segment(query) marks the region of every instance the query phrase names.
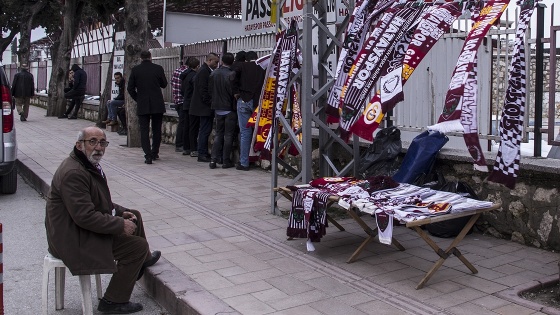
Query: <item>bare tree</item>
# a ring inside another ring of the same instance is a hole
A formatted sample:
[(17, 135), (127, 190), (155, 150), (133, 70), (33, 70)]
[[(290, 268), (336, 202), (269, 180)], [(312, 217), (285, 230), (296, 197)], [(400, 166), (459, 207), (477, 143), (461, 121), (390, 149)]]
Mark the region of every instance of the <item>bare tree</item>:
[[(141, 51), (147, 49), (147, 44), (150, 27), (148, 21), (148, 0), (136, 0), (138, 1), (127, 0), (125, 3), (125, 18), (124, 25), (126, 33), (124, 67), (124, 74), (128, 85), (131, 70), (134, 66), (140, 63), (140, 58), (139, 56)], [(137, 105), (127, 92), (125, 100), (128, 134), (128, 147), (140, 147), (140, 138), (137, 111)]]
[(82, 19), (82, 13), (86, 2), (82, 0), (65, 0), (63, 8), (63, 24), (59, 40), (53, 45), (51, 54), (52, 58), (52, 71), (49, 84), (47, 116), (58, 116), (63, 114), (66, 109), (66, 100), (64, 97), (64, 87), (67, 80), (67, 73), (70, 66), (70, 62), (73, 45), (78, 34), (79, 24)]

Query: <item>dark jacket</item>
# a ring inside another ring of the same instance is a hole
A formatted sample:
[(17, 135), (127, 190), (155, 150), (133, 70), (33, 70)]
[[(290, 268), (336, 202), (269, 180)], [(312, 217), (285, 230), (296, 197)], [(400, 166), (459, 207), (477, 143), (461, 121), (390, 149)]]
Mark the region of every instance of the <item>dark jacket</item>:
[(234, 108), (235, 100), (233, 94), (232, 88), (231, 79), (232, 70), (226, 66), (222, 66), (216, 70), (211, 73), (209, 81), (209, 91), (211, 95), (211, 108), (214, 110), (227, 110), (232, 111)]
[(194, 88), (194, 84), (193, 79), (198, 71), (189, 68), (181, 73), (180, 78), (181, 82), (181, 92), (183, 96), (183, 107), (182, 107), (184, 111), (188, 111), (190, 109), (190, 105)]
[[(124, 228), (124, 220), (121, 213), (129, 210), (112, 202), (110, 192), (106, 180), (88, 160), (82, 152), (75, 148), (61, 164), (53, 176), (51, 186), (47, 198), (45, 224), (49, 251), (53, 256), (62, 259), (73, 275), (82, 274), (113, 273), (117, 271), (112, 252), (113, 235), (123, 234)], [(112, 209), (116, 209), (116, 216), (112, 216)]]
[(206, 63), (202, 63), (202, 64), (193, 79), (193, 87), (194, 85), (193, 94), (191, 100), (189, 114), (196, 116), (212, 116), (211, 103), (211, 96), (208, 90), (208, 82), (210, 74), (212, 71)]
[(77, 65), (73, 65), (71, 69), (72, 69), (74, 73), (73, 78), (73, 85), (71, 86), (71, 90), (75, 90), (77, 93), (78, 91), (81, 96), (85, 95), (87, 82), (87, 73)]
[(128, 83), (127, 89), (130, 95), (137, 103), (137, 115), (144, 115), (165, 113), (165, 105), (163, 95), (161, 89), (166, 87), (168, 83), (162, 66), (153, 63), (149, 60), (143, 60), (140, 64), (132, 68)]
[(113, 99), (115, 100), (124, 100), (125, 81), (125, 80), (126, 79), (122, 78), (118, 85), (119, 91), (118, 95)]
[(34, 80), (33, 75), (23, 68), (21, 71), (15, 74), (14, 79), (12, 85), (11, 92), (12, 96), (17, 98), (30, 97), (35, 95), (34, 92), (35, 87), (34, 86)]
[(265, 77), (265, 70), (253, 61), (245, 62), (241, 64), (236, 72), (233, 87), (234, 94), (239, 94), (241, 99), (246, 102), (253, 99), (253, 105), (254, 107), (258, 106), (261, 92)]

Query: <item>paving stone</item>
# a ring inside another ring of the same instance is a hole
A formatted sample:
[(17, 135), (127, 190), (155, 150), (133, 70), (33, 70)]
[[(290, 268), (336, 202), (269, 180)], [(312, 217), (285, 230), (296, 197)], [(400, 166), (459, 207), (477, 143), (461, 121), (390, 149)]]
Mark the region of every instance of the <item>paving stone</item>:
[(449, 308), (449, 309), (453, 314), (460, 315), (470, 315), (474, 314), (481, 315), (495, 315), (499, 314), (492, 311), (478, 305), (468, 302)]
[(284, 298), (289, 296), (285, 293), (276, 288), (272, 288), (270, 289), (252, 293), (252, 295), (260, 301), (264, 302), (268, 302), (280, 298)]
[(234, 284), (227, 280), (227, 278), (221, 275), (215, 271), (209, 271), (193, 274), (191, 277), (205, 288), (208, 290), (214, 290), (222, 288), (235, 286)]
[(483, 292), (490, 294), (492, 294), (506, 289), (508, 287), (498, 283), (481, 278), (476, 275), (465, 275), (467, 276), (460, 277), (453, 279), (453, 281)]
[(499, 307), (493, 310), (495, 312), (499, 314), (505, 315), (509, 315), (513, 314), (518, 315), (527, 315), (535, 313), (535, 310), (530, 309), (522, 306), (510, 303), (510, 304)]
[(233, 283), (238, 284), (257, 281), (258, 280), (264, 280), (276, 277), (284, 274), (283, 272), (275, 268), (268, 269), (257, 271), (250, 272), (243, 274), (227, 277), (227, 279)]
[[(275, 288), (284, 293), (288, 295), (296, 295), (305, 292), (313, 290), (315, 287), (303, 281), (294, 278), (288, 275), (281, 275), (283, 276), (266, 279), (265, 281)], [(318, 279), (314, 278), (313, 280)]]
[(491, 310), (502, 307), (506, 305), (508, 305), (512, 302), (490, 295), (487, 296), (484, 296), (478, 299), (474, 300), (469, 303), (471, 303), (482, 306), (486, 309)]
[(317, 290), (309, 291), (294, 296), (290, 296), (285, 298), (280, 298), (269, 303), (268, 304), (277, 310), (283, 310), (296, 307), (296, 306), (307, 305), (312, 305), (328, 297), (327, 293)]
[(360, 310), (366, 314), (379, 315), (399, 315), (410, 314), (407, 312), (403, 311), (388, 304), (382, 301), (377, 300), (369, 302), (363, 304), (357, 305), (356, 308)]
[(484, 292), (476, 290), (469, 288), (464, 288), (454, 292), (446, 294), (442, 294), (441, 296), (437, 297), (427, 300), (427, 302), (435, 306), (443, 308), (448, 308), (456, 306), (479, 298), (486, 295)]
[(296, 314), (315, 315), (320, 315), (324, 314), (320, 312), (307, 305), (302, 305), (304, 306), (299, 306), (289, 309), (279, 311), (272, 313), (269, 314), (271, 315), (292, 315)]
[(274, 288), (270, 284), (262, 280), (258, 280), (260, 281), (251, 282), (223, 288), (212, 290), (212, 293), (221, 298), (226, 298), (231, 297), (269, 290)]

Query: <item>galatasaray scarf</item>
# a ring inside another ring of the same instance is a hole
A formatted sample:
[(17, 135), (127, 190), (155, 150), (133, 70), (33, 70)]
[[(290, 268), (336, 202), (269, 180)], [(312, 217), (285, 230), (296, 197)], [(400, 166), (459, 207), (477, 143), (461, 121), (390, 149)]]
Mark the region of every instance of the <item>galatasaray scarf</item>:
[[(446, 97), (443, 111), (438, 120), (438, 123), (432, 126), (428, 126), (429, 129), (439, 131), (443, 133), (454, 131), (459, 131), (463, 129), (460, 120), (463, 108), (461, 101), (464, 93), (466, 81), (474, 66), (478, 48), (492, 25), (499, 19), (509, 2), (509, 0), (489, 0), (485, 6), (480, 10), (480, 14), (475, 18), (473, 26), (466, 39), (459, 57), (451, 79)], [(467, 110), (473, 111), (473, 108)]]
[(539, 0), (518, 0), (517, 4), (522, 7), (516, 31), (516, 40), (514, 46), (513, 55), (509, 70), (508, 88), (506, 92), (506, 96), (499, 129), (501, 140), (493, 170), (488, 179), (494, 182), (501, 183), (512, 190), (515, 186), (515, 182), (519, 172), (520, 152), (520, 146), (523, 130), (523, 125), (526, 96), (526, 83), (524, 37), (533, 11)]
[(358, 56), (356, 63), (351, 68), (346, 84), (346, 90), (343, 89), (341, 100), (341, 110), (339, 130), (341, 138), (347, 142), (351, 134), (350, 129), (354, 123), (358, 120), (361, 113), (361, 109), (369, 97), (374, 85), (381, 73), (382, 67), (388, 60), (392, 54), (396, 44), (406, 32), (411, 24), (415, 21), (421, 11), (416, 7), (399, 5), (387, 10), (372, 33), (366, 41)]

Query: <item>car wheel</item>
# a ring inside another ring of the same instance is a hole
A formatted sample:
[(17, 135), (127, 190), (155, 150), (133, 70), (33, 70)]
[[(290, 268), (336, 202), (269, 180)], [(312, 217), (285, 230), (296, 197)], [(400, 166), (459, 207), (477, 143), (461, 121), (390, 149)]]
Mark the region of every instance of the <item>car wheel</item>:
[(17, 171), (15, 167), (14, 167), (11, 172), (0, 178), (0, 193), (5, 194), (14, 194), (17, 190)]

